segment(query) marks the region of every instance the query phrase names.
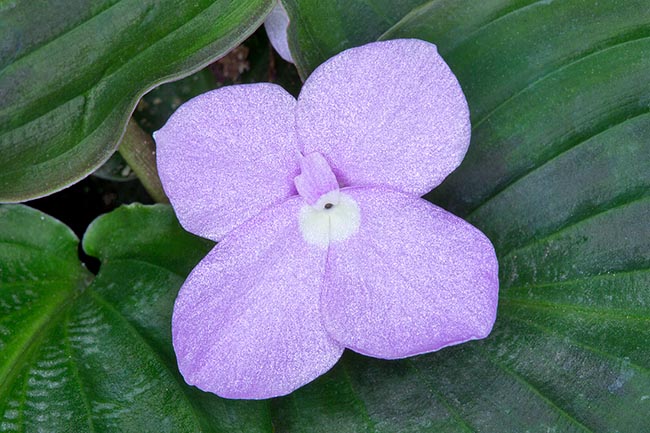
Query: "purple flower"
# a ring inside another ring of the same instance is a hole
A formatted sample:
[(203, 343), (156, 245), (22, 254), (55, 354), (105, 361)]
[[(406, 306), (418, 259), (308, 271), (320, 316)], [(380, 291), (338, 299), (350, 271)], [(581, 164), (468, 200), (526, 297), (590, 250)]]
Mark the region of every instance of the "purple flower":
[(283, 89), (273, 84), (230, 86), (206, 93), (184, 104), (155, 136), (158, 146), (158, 162), (162, 182), (182, 225), (191, 232), (220, 242), (197, 266), (185, 282), (175, 303), (172, 326), (173, 342), (181, 372), (188, 383), (227, 398), (265, 398), (287, 394), (332, 368), (346, 348), (371, 356), (389, 359), (402, 358), (487, 336), (495, 320), (498, 288), (497, 263), (492, 244), (477, 228), (420, 198), (457, 167), (466, 152), (470, 137), (469, 110), (458, 82), (433, 45), (419, 40), (392, 40), (347, 50), (321, 65), (307, 80), (297, 101)]

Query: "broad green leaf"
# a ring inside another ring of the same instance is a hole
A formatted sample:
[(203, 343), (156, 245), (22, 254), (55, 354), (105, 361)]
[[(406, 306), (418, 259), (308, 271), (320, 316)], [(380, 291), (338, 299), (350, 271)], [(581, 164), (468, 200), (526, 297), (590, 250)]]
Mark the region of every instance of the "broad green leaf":
[(121, 208), (95, 220), (84, 237), (84, 250), (102, 260), (100, 272), (94, 280), (77, 259), (77, 240), (73, 233), (59, 222), (35, 210), (22, 206), (0, 207), (0, 431), (97, 432), (195, 432), (271, 432), (270, 417), (266, 403), (224, 400), (186, 385), (177, 370), (172, 348), (170, 325), (173, 302), (186, 274), (211, 246), (209, 242), (189, 235), (180, 228), (169, 207), (133, 205)]
[[(285, 0), (294, 26), (291, 42), (301, 72), (310, 72), (330, 54), (377, 38), (417, 37), (436, 43), (464, 88), (472, 112), (473, 138), (466, 160), (429, 198), (464, 217), (484, 231), (494, 242), (500, 262), (501, 293), (497, 322), (490, 338), (402, 361), (381, 361), (349, 353), (331, 373), (275, 404), (279, 431), (458, 432), (646, 432), (650, 407), (650, 107), (650, 11), (647, 0), (595, 1), (447, 0), (416, 3), (393, 25), (376, 25), (368, 4), (380, 3), (352, 1), (341, 29), (322, 30), (321, 7), (311, 0)], [(368, 38), (350, 38), (363, 32)]]
[(90, 1), (80, 0), (3, 2), (0, 6), (0, 163), (0, 201), (20, 201), (49, 194), (81, 179), (106, 161), (115, 150), (130, 115), (142, 94), (160, 83), (181, 77), (199, 69), (224, 54), (257, 28), (272, 5), (272, 0), (202, 0), (198, 1), (110, 0)]

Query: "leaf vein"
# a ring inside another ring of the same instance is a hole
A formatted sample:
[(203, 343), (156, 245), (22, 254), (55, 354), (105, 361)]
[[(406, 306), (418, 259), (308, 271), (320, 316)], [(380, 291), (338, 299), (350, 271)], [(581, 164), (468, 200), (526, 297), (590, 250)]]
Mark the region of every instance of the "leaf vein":
[(618, 271), (608, 272), (604, 274), (593, 275), (554, 282), (538, 283), (527, 285), (508, 287), (504, 292), (504, 296), (507, 298), (512, 292), (528, 290), (535, 288), (542, 288), (561, 286), (601, 279), (615, 278), (621, 275), (643, 273), (650, 271), (650, 268), (640, 268), (636, 269), (620, 270)]
[(592, 57), (594, 57), (610, 50), (617, 49), (625, 45), (639, 42), (650, 38), (650, 36), (644, 34), (639, 37), (635, 37), (621, 40), (617, 38), (612, 38), (613, 43), (599, 47), (594, 50), (584, 52), (576, 57), (570, 58), (568, 62), (557, 66), (552, 70), (536, 78), (520, 90), (511, 94), (510, 96), (487, 113), (481, 118), (473, 123), (472, 132), (479, 128), (482, 124), (496, 112), (500, 110), (511, 101), (515, 99), (544, 80)]
[(428, 388), (452, 416), (457, 425), (463, 430), (469, 433), (475, 433), (476, 431), (460, 414), (456, 408), (445, 398), (443, 394), (439, 392), (420, 370), (411, 358), (407, 358), (406, 362), (421, 380), (426, 383)]
[(360, 397), (356, 391), (352, 383), (351, 377), (349, 373), (345, 362), (343, 361), (341, 364), (341, 368), (348, 384), (350, 390), (355, 399), (359, 404), (361, 411), (362, 416), (368, 428), (373, 432), (377, 432), (376, 424), (370, 416), (365, 403)]
[[(34, 348), (35, 344), (41, 340), (47, 332), (53, 328), (57, 322), (61, 320), (61, 314), (79, 295), (83, 291), (72, 289), (56, 303), (49, 308), (44, 315), (40, 317), (41, 321), (37, 325), (33, 332), (22, 345), (21, 350), (10, 359), (8, 363), (0, 372), (0, 396), (3, 390), (8, 390), (12, 375), (16, 373), (17, 367), (22, 364), (31, 353)], [(85, 285), (85, 281), (81, 281), (79, 285)]]
[(531, 176), (549, 164), (556, 161), (563, 156), (578, 148), (610, 130), (650, 114), (650, 110), (644, 110), (622, 119), (617, 119), (616, 123), (611, 123), (605, 122), (606, 127), (597, 129), (585, 137), (581, 137), (573, 144), (566, 148), (561, 149), (555, 154), (535, 165), (509, 181), (487, 197), (466, 216), (466, 219), (470, 219), (476, 212), (495, 199), (512, 188), (520, 182)]
[[(621, 363), (622, 361), (619, 357), (605, 352), (585, 343), (580, 342), (573, 337), (563, 332), (559, 332), (567, 341), (571, 341), (575, 346), (597, 355), (614, 361), (617, 363)], [(547, 328), (529, 319), (516, 316), (508, 316), (509, 319), (525, 323), (549, 335), (556, 335), (559, 331)], [(650, 375), (650, 370), (638, 364), (626, 360), (626, 365), (645, 375)], [(559, 329), (565, 329), (564, 327)]]
[(63, 326), (63, 342), (72, 374), (79, 387), (79, 395), (87, 415), (88, 426), (90, 433), (95, 433), (96, 431), (92, 414), (92, 411), (89, 399), (83, 383), (81, 379), (79, 371), (76, 365), (76, 361), (73, 355), (69, 335), (69, 330), (67, 324), (69, 321), (69, 311), (66, 316), (65, 324)]
[(49, 39), (44, 40), (39, 44), (30, 48), (29, 50), (24, 52), (14, 59), (10, 59), (9, 63), (0, 69), (0, 76), (7, 69), (19, 61), (28, 56), (29, 56), (68, 34), (72, 32), (76, 29), (92, 21), (107, 11), (119, 4), (122, 0), (117, 0), (115, 3), (109, 4), (95, 13), (60, 33)]
[(535, 386), (523, 376), (502, 363), (486, 350), (478, 346), (476, 346), (481, 352), (485, 354), (486, 358), (505, 373), (515, 379), (515, 380), (541, 399), (545, 404), (561, 416), (582, 430), (587, 433), (597, 433), (583, 424), (577, 419), (546, 396)]
[(584, 315), (592, 315), (598, 318), (606, 318), (616, 320), (620, 320), (646, 322), (650, 322), (650, 315), (646, 316), (634, 315), (625, 313), (625, 310), (610, 309), (604, 308), (595, 308), (581, 307), (576, 305), (564, 303), (548, 302), (532, 301), (513, 298), (501, 298), (501, 303), (511, 308), (528, 309), (537, 309), (547, 311), (553, 314), (576, 313), (580, 313)]
[(511, 256), (515, 253), (528, 248), (534, 245), (543, 243), (558, 236), (562, 233), (593, 219), (608, 213), (613, 212), (631, 205), (646, 201), (650, 202), (650, 194), (638, 198), (621, 203), (615, 205), (598, 211), (588, 215), (580, 219), (560, 228), (559, 229), (540, 238), (534, 238), (520, 246), (512, 249), (506, 253), (501, 257), (501, 261)]

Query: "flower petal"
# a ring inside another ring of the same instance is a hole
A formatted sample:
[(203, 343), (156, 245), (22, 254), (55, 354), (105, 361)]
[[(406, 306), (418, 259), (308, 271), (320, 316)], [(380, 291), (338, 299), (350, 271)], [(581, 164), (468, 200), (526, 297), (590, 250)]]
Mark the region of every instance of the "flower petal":
[(401, 191), (421, 195), (435, 187), (461, 163), (469, 144), (470, 134), (469, 112), (465, 98), (455, 76), (437, 52), (435, 45), (419, 40), (409, 39), (373, 43), (345, 51), (319, 66), (307, 80), (298, 99), (297, 116), (298, 133), (305, 154), (316, 151), (325, 155), (342, 186), (388, 186)]
[(157, 162), (163, 186), (183, 227), (192, 233), (218, 241), (232, 229), (269, 206), (280, 202), (296, 193), (293, 180), (299, 172), (299, 153), (295, 138), (294, 123), (295, 99), (280, 87), (272, 84), (256, 84), (224, 87), (201, 95), (183, 104), (171, 117), (165, 126), (154, 134), (157, 145)]
[(226, 398), (267, 398), (287, 394), (329, 370), (338, 361), (343, 349), (327, 335), (320, 321), (318, 303), (324, 272), (326, 251), (303, 241), (298, 228), (298, 211), (304, 204), (303, 198), (293, 198), (258, 215), (231, 232), (193, 271), (182, 288), (175, 304), (172, 323), (173, 341), (181, 373), (188, 383)]
[(281, 1), (277, 1), (276, 6), (271, 11), (264, 22), (264, 26), (271, 43), (276, 52), (287, 62), (294, 63), (288, 44), (288, 37), (287, 32), (290, 20), (286, 11), (283, 6)]
[(437, 350), (443, 347), (488, 336), (495, 319), (498, 294), (498, 266), (492, 245), (483, 233), (463, 220), (421, 199), (394, 191), (366, 188), (351, 188), (343, 191), (357, 201), (361, 211), (361, 221), (358, 233), (346, 241), (330, 243), (325, 285), (321, 297), (321, 309), (325, 326), (332, 337), (343, 345), (363, 354), (388, 359), (400, 358)]

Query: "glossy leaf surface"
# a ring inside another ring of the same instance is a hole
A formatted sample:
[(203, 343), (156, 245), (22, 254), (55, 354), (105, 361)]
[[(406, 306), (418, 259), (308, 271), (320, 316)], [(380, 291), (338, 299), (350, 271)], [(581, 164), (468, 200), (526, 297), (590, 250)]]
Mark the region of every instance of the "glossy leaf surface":
[(414, 37), (434, 42), (457, 75), (469, 101), (474, 135), (466, 160), (429, 198), (471, 221), (492, 239), (499, 255), (501, 287), (499, 315), (491, 337), (404, 361), (385, 362), (348, 354), (331, 374), (277, 402), (279, 431), (299, 431), (318, 426), (314, 431), (423, 432), (637, 432), (647, 430), (650, 403), (650, 185), (650, 10), (646, 1), (594, 2), (585, 0), (547, 1), (518, 0), (401, 2), (397, 22), (377, 23), (371, 6), (382, 2), (331, 2), (328, 7), (346, 15), (329, 33), (323, 28), (328, 19), (318, 19), (323, 6), (308, 0), (284, 1), (295, 24), (289, 41), (304, 76), (335, 52), (376, 39)]
[(191, 73), (223, 55), (256, 29), (272, 5), (271, 0), (244, 0), (235, 2), (226, 0), (176, 1), (104, 0), (98, 1), (70, 0), (38, 1), (5, 2), (0, 8), (0, 153), (0, 201), (9, 202), (21, 201), (49, 194), (83, 178), (107, 160), (116, 148), (128, 119), (141, 95), (156, 85)]
[(39, 212), (23, 206), (4, 206), (0, 211), (0, 431), (37, 431), (60, 432), (83, 431), (132, 432), (156, 431), (165, 432), (195, 431), (216, 432), (271, 432), (270, 416), (265, 402), (227, 401), (187, 386), (178, 373), (171, 343), (170, 323), (173, 300), (188, 271), (208, 251), (212, 244), (188, 234), (180, 228), (169, 207), (132, 205), (99, 218), (90, 227), (84, 239), (84, 250), (102, 260), (100, 272), (94, 280), (77, 259), (77, 239), (71, 231), (57, 221)]

